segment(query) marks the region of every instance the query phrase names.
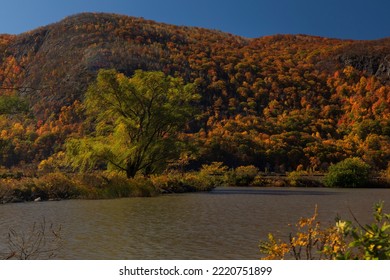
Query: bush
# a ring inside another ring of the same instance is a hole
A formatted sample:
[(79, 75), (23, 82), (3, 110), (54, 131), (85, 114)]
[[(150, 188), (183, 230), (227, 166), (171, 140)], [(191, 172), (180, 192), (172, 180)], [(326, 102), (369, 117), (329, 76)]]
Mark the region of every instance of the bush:
[(360, 187), (364, 186), (368, 183), (369, 179), (370, 171), (371, 167), (366, 163), (359, 158), (348, 158), (334, 165), (330, 165), (328, 173), (324, 176), (324, 184), (329, 187)]
[(146, 178), (141, 176), (133, 178), (128, 178), (123, 174), (116, 174), (108, 177), (109, 181), (108, 184), (101, 189), (104, 198), (112, 198), (135, 197), (149, 197), (157, 195), (157, 189), (155, 188), (150, 180)]
[(199, 178), (206, 183), (211, 186), (220, 186), (226, 184), (228, 171), (228, 167), (224, 166), (222, 162), (213, 162), (209, 165), (202, 165), (202, 167), (200, 171), (199, 172)]
[(221, 185), (225, 183), (225, 178), (223, 177), (219, 179), (215, 177), (209, 178), (211, 177), (200, 172), (190, 172), (185, 174), (184, 173), (183, 181), (185, 185), (191, 187), (195, 191), (209, 191), (216, 187)]
[(348, 250), (343, 254), (337, 257), (340, 259), (354, 259), (377, 260), (390, 260), (390, 214), (383, 213), (384, 201), (374, 204), (374, 209), (373, 216), (375, 221), (370, 224), (354, 226), (350, 221), (338, 221), (337, 226), (338, 230), (342, 232), (346, 238), (350, 237), (352, 240), (349, 245), (350, 250)]
[(149, 179), (142, 177), (136, 177), (131, 179), (127, 178), (124, 174), (103, 172), (105, 173), (98, 173), (84, 174), (78, 178), (80, 191), (80, 195), (82, 198), (95, 199), (108, 199), (128, 197), (148, 197), (157, 195), (158, 191)]
[(309, 173), (305, 171), (291, 171), (287, 176), (287, 181), (290, 186), (297, 187), (323, 187), (323, 185), (322, 181), (317, 179), (313, 176), (309, 176)]
[(130, 183), (132, 187), (131, 197), (152, 197), (156, 196), (160, 194), (159, 190), (152, 184), (151, 180), (147, 178), (140, 177), (138, 178), (129, 179)]
[(259, 172), (258, 168), (252, 165), (248, 165), (250, 166), (243, 166), (237, 167), (234, 171), (230, 173), (229, 180), (229, 184), (237, 186), (247, 186), (251, 185), (254, 181)]
[(305, 186), (305, 180), (303, 177), (303, 176), (307, 176), (308, 173), (305, 171), (293, 171), (289, 173), (287, 177), (290, 185), (296, 187), (301, 186)]
[(261, 253), (265, 254), (264, 259), (272, 260), (279, 259), (291, 258), (299, 260), (302, 259), (338, 259), (349, 260), (353, 259), (378, 260), (390, 260), (390, 214), (383, 214), (383, 201), (374, 205), (374, 209), (373, 216), (375, 221), (370, 224), (363, 225), (354, 217), (356, 225), (349, 221), (337, 220), (336, 224), (323, 228), (317, 218), (317, 208), (312, 218), (301, 218), (295, 226), (296, 232), (290, 233), (288, 241), (277, 240), (274, 235), (270, 233), (267, 241), (261, 241), (259, 247)]
[(48, 224), (44, 217), (39, 224), (34, 222), (30, 229), (26, 231), (10, 228), (7, 236), (8, 250), (5, 252), (0, 252), (0, 259), (30, 260), (39, 259), (50, 259), (56, 257), (57, 253), (61, 250), (63, 243), (61, 235), (62, 226), (56, 226), (52, 223)]
[(251, 184), (253, 186), (262, 186), (266, 185), (267, 182), (266, 181), (264, 177), (259, 174), (257, 175), (256, 175)]
[(208, 191), (214, 188), (217, 181), (215, 177), (201, 172), (191, 172), (185, 173), (171, 172), (167, 174), (157, 175), (152, 177), (151, 180), (155, 188), (159, 189), (162, 193), (176, 193), (189, 192), (204, 191)]
[(169, 193), (184, 192), (182, 191), (182, 187), (181, 176), (177, 173), (171, 172), (167, 174), (165, 174), (152, 176), (151, 179), (153, 186), (160, 190), (161, 193)]
[(130, 197), (132, 196), (133, 188), (132, 184), (131, 184), (129, 179), (125, 176), (121, 174), (115, 174), (117, 175), (112, 175), (107, 178), (108, 179), (107, 183), (103, 185), (99, 188), (98, 189), (99, 198), (103, 198), (108, 199), (115, 198)]
[(69, 178), (64, 174), (59, 172), (54, 173), (49, 173), (38, 178), (34, 180), (34, 186), (36, 187), (32, 186), (32, 194), (33, 198), (39, 197), (43, 200), (52, 199), (67, 199), (76, 197), (79, 195), (79, 191), (77, 185)]

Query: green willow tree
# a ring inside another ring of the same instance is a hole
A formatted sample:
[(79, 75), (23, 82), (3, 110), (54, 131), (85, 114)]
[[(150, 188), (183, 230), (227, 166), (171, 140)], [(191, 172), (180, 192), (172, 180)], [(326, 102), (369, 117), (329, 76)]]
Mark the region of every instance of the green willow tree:
[(179, 135), (194, 116), (194, 103), (200, 98), (195, 92), (195, 87), (191, 84), (185, 84), (182, 79), (168, 76), (161, 72), (152, 72), (136, 71), (133, 77), (129, 78), (113, 70), (100, 70), (96, 80), (88, 89), (85, 98), (84, 104), (87, 116), (91, 119), (95, 129), (88, 135), (81, 139), (72, 139), (66, 142), (66, 157), (69, 164), (76, 169), (84, 170), (92, 169), (99, 165), (104, 165), (109, 169), (125, 171), (128, 178), (132, 178), (139, 172), (149, 174), (163, 169), (170, 160), (177, 159), (185, 146), (183, 142), (179, 140)]

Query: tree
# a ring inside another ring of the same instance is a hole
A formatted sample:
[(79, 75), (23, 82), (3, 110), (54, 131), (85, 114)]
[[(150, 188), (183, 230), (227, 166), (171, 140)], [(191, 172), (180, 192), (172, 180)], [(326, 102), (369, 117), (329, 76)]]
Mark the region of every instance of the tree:
[(325, 175), (324, 182), (326, 186), (332, 187), (336, 186), (341, 187), (360, 187), (365, 185), (369, 181), (370, 169), (372, 167), (359, 158), (355, 157), (353, 158), (348, 158), (336, 164), (329, 167), (329, 172)]
[(184, 84), (182, 79), (164, 75), (162, 72), (152, 72), (136, 71), (133, 77), (129, 78), (113, 70), (100, 70), (96, 80), (89, 88), (86, 94), (84, 104), (87, 116), (94, 122), (94, 130), (88, 135), (81, 139), (72, 139), (66, 142), (67, 160), (73, 168), (78, 168), (82, 170), (91, 169), (100, 164), (104, 164), (110, 169), (114, 169), (126, 172), (128, 178), (134, 177), (140, 170), (145, 174), (149, 174), (163, 168), (168, 161), (179, 157), (180, 153), (183, 149), (184, 143), (179, 140), (179, 134), (194, 115), (194, 108), (193, 104), (198, 98), (193, 84)]
[(0, 115), (9, 115), (21, 113), (28, 113), (29, 108), (27, 102), (21, 98), (15, 95), (0, 95)]

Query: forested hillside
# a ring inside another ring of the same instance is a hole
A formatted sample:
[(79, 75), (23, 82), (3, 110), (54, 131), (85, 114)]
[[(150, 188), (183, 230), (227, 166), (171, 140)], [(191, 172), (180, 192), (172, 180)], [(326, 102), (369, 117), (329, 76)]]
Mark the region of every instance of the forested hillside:
[(137, 69), (162, 71), (166, 74), (182, 78), (188, 83), (194, 83), (201, 98), (199, 105), (199, 115), (182, 134), (197, 147), (188, 161), (193, 166), (220, 160), (230, 167), (253, 164), (262, 170), (281, 172), (297, 169), (319, 171), (326, 171), (329, 165), (353, 156), (360, 157), (376, 170), (386, 169), (390, 159), (390, 39), (374, 41), (350, 41), (299, 35), (279, 35), (250, 39), (207, 29), (174, 26), (132, 17), (109, 14), (79, 14), (50, 25), (18, 35), (0, 35), (0, 166), (6, 167), (36, 165), (63, 149), (64, 142), (68, 136), (84, 135), (86, 127), (82, 104), (87, 87), (95, 80), (99, 69), (114, 69), (131, 77)]

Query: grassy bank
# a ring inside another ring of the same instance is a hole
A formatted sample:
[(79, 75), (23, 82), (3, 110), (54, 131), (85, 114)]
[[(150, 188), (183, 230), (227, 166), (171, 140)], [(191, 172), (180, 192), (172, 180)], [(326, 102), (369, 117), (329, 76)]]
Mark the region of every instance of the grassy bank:
[(129, 197), (151, 197), (166, 193), (176, 193), (206, 191), (210, 190), (216, 186), (212, 179), (206, 176), (202, 176), (197, 173), (184, 173), (186, 174), (173, 173), (149, 177), (138, 176), (130, 179), (121, 174), (114, 174), (102, 172), (87, 173), (83, 174), (54, 172), (35, 177), (17, 177), (11, 176), (0, 179), (0, 203), (32, 201), (58, 200), (69, 199), (107, 199)]
[[(124, 174), (100, 171), (88, 173), (76, 173), (50, 172), (27, 175), (20, 171), (14, 172), (9, 171), (0, 173), (0, 203), (31, 201), (57, 200), (68, 199), (106, 199), (128, 197), (149, 197), (167, 193), (180, 193), (187, 192), (208, 191), (218, 186), (251, 186), (274, 187), (326, 187), (326, 174), (309, 173), (305, 171), (295, 171), (284, 174), (263, 173), (253, 166), (243, 166), (233, 169), (229, 169), (221, 163), (216, 162), (209, 165), (203, 165), (199, 171), (183, 172), (172, 171), (159, 175), (155, 175), (147, 177), (139, 176), (129, 179)], [(359, 187), (369, 187), (373, 188), (390, 187), (390, 181), (384, 177), (370, 177), (365, 184)]]

